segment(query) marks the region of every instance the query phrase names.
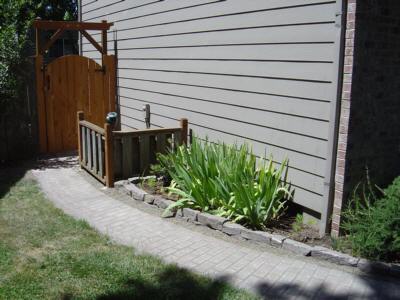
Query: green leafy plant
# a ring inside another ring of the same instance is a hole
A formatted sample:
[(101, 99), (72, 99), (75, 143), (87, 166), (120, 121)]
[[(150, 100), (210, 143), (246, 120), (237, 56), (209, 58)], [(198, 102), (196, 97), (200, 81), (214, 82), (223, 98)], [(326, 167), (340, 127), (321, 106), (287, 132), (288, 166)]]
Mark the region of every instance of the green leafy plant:
[(190, 147), (181, 146), (174, 152), (170, 151), (167, 155), (158, 155), (159, 163), (167, 170), (173, 180), (169, 191), (180, 196), (179, 200), (167, 209), (190, 207), (227, 217), (236, 222), (243, 223), (254, 228), (263, 228), (270, 220), (279, 218), (284, 210), (286, 201), (292, 197), (291, 186), (287, 183), (288, 161), (284, 160), (278, 170), (271, 159), (259, 161), (257, 167), (257, 159), (246, 143), (240, 146), (221, 143), (212, 143), (208, 141), (202, 143), (195, 137)]
[(163, 186), (167, 186), (171, 184), (171, 180), (172, 180), (168, 172), (167, 168), (164, 167), (160, 164), (152, 164), (150, 167), (150, 174), (154, 175), (160, 180), (163, 182)]
[(301, 231), (303, 228), (304, 223), (304, 219), (302, 214), (297, 214), (295, 218), (295, 220), (292, 226), (293, 231), (297, 233)]
[(350, 242), (353, 253), (357, 255), (372, 259), (391, 261), (396, 261), (400, 260), (400, 176), (394, 180), (394, 182), (388, 188), (383, 191), (377, 187), (373, 186), (368, 178), (367, 183), (363, 185), (360, 192), (361, 184), (357, 185), (348, 208), (344, 211), (343, 216), (344, 220), (342, 226), (348, 236), (347, 237)]
[(141, 187), (143, 188), (145, 184), (148, 188), (153, 189), (157, 186), (157, 179), (153, 177), (148, 177), (150, 178), (143, 179), (142, 183), (141, 181)]

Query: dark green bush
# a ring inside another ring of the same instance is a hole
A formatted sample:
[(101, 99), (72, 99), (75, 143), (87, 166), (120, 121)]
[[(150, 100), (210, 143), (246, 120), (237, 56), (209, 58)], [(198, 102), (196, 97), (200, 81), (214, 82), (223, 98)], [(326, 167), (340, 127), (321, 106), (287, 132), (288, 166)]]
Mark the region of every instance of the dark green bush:
[(388, 188), (384, 190), (382, 198), (377, 198), (371, 187), (366, 190), (361, 194), (355, 192), (350, 207), (343, 213), (344, 221), (342, 226), (348, 235), (349, 240), (354, 254), (360, 256), (371, 259), (390, 261), (400, 261), (400, 176), (394, 180), (394, 181)]

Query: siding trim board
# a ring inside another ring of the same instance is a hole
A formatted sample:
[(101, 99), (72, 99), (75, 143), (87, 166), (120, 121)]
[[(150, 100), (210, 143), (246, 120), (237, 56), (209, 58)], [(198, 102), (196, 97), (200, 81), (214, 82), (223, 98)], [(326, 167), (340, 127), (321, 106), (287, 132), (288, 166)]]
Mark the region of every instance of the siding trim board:
[(327, 157), (327, 163), (326, 174), (324, 182), (324, 195), (323, 208), (321, 216), (320, 229), (320, 234), (323, 235), (329, 232), (331, 228), (330, 229), (332, 211), (333, 207), (332, 207), (335, 184), (335, 173), (336, 161), (335, 159), (337, 151), (337, 141), (339, 128), (341, 89), (342, 89), (343, 71), (343, 60), (345, 31), (343, 28), (346, 23), (345, 20), (346, 10), (345, 1), (337, 1), (336, 20), (335, 25), (338, 29), (337, 36), (338, 42), (336, 45), (336, 60), (337, 69), (336, 73), (338, 78), (333, 87), (335, 88), (336, 96), (336, 101), (332, 101), (330, 110), (331, 116), (328, 152)]
[[(335, 149), (338, 80), (340, 68), (341, 29), (336, 26), (338, 9), (342, 4), (342, 0), (278, 0), (228, 1), (184, 0), (154, 1), (82, 0), (82, 21), (99, 21), (103, 18), (113, 22), (118, 30), (118, 94), (122, 128), (139, 129), (144, 127), (141, 105), (152, 104), (152, 126), (164, 128), (181, 117), (189, 116), (191, 129), (202, 139), (209, 135), (211, 141), (241, 142), (246, 141), (253, 143), (255, 154), (261, 158), (267, 151), (272, 153), (276, 163), (280, 164), (286, 155), (291, 161), (289, 171), (293, 186), (297, 189), (295, 202), (313, 211), (322, 218), (321, 232), (325, 232), (329, 211), (332, 188), (332, 161)], [(82, 43), (82, 53), (94, 59), (101, 59), (90, 43)], [(114, 38), (110, 32), (109, 49), (117, 48)]]

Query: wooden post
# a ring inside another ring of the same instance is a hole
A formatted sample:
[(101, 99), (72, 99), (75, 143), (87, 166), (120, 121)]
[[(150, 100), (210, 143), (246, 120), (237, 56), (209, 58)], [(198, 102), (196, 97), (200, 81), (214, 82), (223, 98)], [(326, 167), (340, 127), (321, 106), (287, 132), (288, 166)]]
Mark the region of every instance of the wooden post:
[(112, 127), (110, 124), (106, 123), (104, 126), (105, 132), (105, 164), (106, 182), (106, 186), (110, 188), (110, 187), (114, 187), (114, 178), (113, 157), (113, 142)]
[[(107, 55), (108, 49), (107, 34), (107, 30), (102, 30), (102, 41), (103, 55)], [(108, 22), (105, 20), (103, 20), (102, 23), (105, 24)]]
[(188, 131), (188, 119), (184, 118), (180, 120), (180, 126), (182, 130), (181, 132), (181, 136), (182, 144), (183, 144), (187, 145)]
[(40, 37), (41, 39), (40, 34), (40, 29), (36, 28), (35, 30), (36, 40), (36, 56), (39, 56), (41, 52)]
[(48, 149), (47, 132), (47, 117), (45, 96), (44, 85), (44, 78), (45, 70), (41, 67), (43, 67), (43, 55), (37, 55), (35, 59), (35, 74), (36, 84), (37, 106), (38, 122), (39, 144), (39, 149), (40, 153), (46, 153)]
[(78, 144), (79, 162), (81, 163), (83, 159), (83, 153), (82, 144), (82, 139), (80, 125), (80, 121), (84, 120), (84, 112), (82, 111), (78, 111), (77, 114), (77, 128)]

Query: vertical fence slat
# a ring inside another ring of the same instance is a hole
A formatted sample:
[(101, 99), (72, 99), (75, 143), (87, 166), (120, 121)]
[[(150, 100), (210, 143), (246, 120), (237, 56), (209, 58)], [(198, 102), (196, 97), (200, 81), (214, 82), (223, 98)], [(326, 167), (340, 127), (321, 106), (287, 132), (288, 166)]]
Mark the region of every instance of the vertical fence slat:
[(133, 160), (132, 141), (132, 137), (127, 136), (129, 137), (123, 137), (122, 140), (122, 157), (123, 177), (126, 178), (131, 177), (133, 174)]
[(92, 141), (93, 165), (93, 170), (97, 175), (98, 170), (97, 155), (97, 146), (96, 137), (97, 133), (94, 131), (92, 131)]
[(78, 146), (79, 162), (82, 162), (83, 158), (83, 154), (82, 139), (81, 129), (80, 122), (82, 120), (84, 120), (84, 114), (82, 111), (78, 111), (80, 112), (77, 112), (77, 132), (78, 142)]
[(82, 149), (82, 164), (85, 165), (86, 165), (87, 161), (87, 156), (86, 152), (87, 150), (86, 135), (86, 131), (85, 127), (81, 126), (80, 131), (81, 129), (81, 133)]
[(166, 153), (167, 148), (166, 139), (166, 135), (161, 133), (156, 136), (156, 141), (157, 141), (156, 145), (156, 149), (157, 153)]
[(97, 136), (97, 140), (98, 158), (98, 173), (101, 178), (104, 178), (104, 172), (103, 174), (104, 166), (104, 154), (102, 144), (102, 136), (103, 135), (99, 134)]
[(173, 149), (173, 143), (172, 134), (165, 134), (166, 144), (166, 149)]
[(106, 181), (106, 186), (109, 187), (114, 187), (114, 177), (113, 156), (113, 139), (112, 128), (110, 124), (106, 124), (104, 125), (105, 133), (105, 159)]
[(149, 135), (144, 135), (140, 137), (140, 167), (141, 171), (143, 174), (147, 174), (149, 170), (150, 159), (150, 155), (149, 151), (150, 147), (150, 139)]
[(122, 178), (122, 143), (120, 138), (116, 139), (114, 139), (114, 173), (116, 178)]
[(182, 143), (182, 136), (181, 131), (176, 131), (173, 135), (173, 150), (176, 151), (178, 146), (179, 147)]
[(181, 143), (186, 144), (187, 146), (188, 132), (188, 119), (183, 118), (183, 119), (180, 120), (181, 134)]
[(157, 161), (156, 153), (157, 151), (156, 136), (153, 136), (153, 135), (149, 137), (149, 154), (150, 164), (155, 164)]
[(132, 139), (133, 160), (133, 174), (136, 175), (142, 175), (140, 161), (140, 141), (138, 137), (136, 137)]
[(88, 160), (87, 162), (87, 166), (90, 170), (92, 167), (92, 155), (91, 134), (91, 130), (88, 128), (86, 128), (86, 133), (87, 151), (87, 156)]

